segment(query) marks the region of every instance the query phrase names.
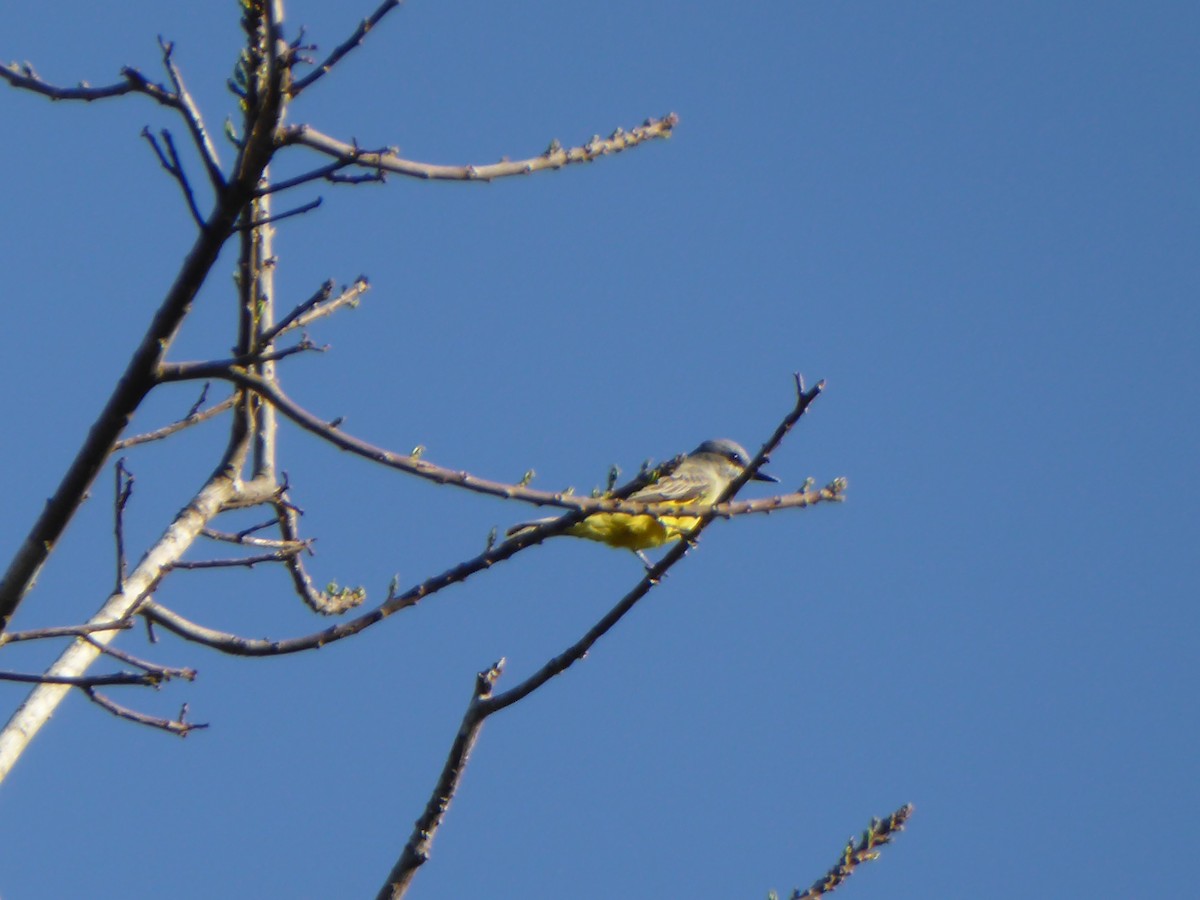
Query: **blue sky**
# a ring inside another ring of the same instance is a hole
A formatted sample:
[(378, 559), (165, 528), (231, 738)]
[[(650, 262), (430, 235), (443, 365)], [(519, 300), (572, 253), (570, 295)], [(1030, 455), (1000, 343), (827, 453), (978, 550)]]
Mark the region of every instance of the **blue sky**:
[[(294, 398), (360, 437), (491, 478), (588, 491), (615, 462), (628, 471), (723, 435), (757, 447), (791, 405), (793, 370), (829, 386), (770, 465), (787, 487), (848, 477), (846, 504), (715, 524), (694, 553), (578, 667), (488, 724), (415, 897), (759, 896), (811, 882), (870, 818), (915, 802), (911, 827), (841, 891), (846, 898), (929, 896), (1184, 896), (1193, 880), (1163, 847), (1187, 832), (1197, 805), (1197, 451), (1200, 11), (1187, 3), (838, 3), (408, 4), (293, 109), (291, 121), (428, 162), (477, 163), (530, 156), (674, 110), (682, 119), (674, 138), (593, 165), (483, 186), (415, 183), (325, 189), (322, 210), (279, 226), (279, 285), (285, 308), (326, 280), (372, 279), (364, 305), (311, 329), (329, 353), (287, 360), (282, 382)], [(120, 699), (165, 715), (185, 701), (211, 728), (180, 741), (111, 719), (79, 697), (68, 700), (1, 789), (0, 893), (6, 898), (60, 896), (86, 883), (89, 896), (373, 896), (426, 800), (479, 670), (505, 655), (510, 685), (576, 639), (639, 578), (634, 557), (565, 539), (539, 547), (348, 642), (286, 660), (234, 661), (166, 637), (152, 649), (131, 634), (122, 647), (201, 671), (198, 682)], [(0, 546), (14, 548), (62, 474), (193, 239), (188, 214), (138, 132), (177, 124), (139, 98), (87, 106), (56, 103), (0, 90), (3, 248), (4, 515)], [(480, 551), (490, 528), (527, 518), (530, 510), (381, 472), (285, 427), (280, 454), (318, 548), (313, 575), (383, 593), (393, 572), (407, 585)], [(176, 59), (212, 125), (235, 112), (224, 86), (238, 48), (236, 4), (127, 2), (117, 12), (72, 0), (44, 9), (13, 3), (0, 10), (0, 60), (28, 60), (50, 81), (106, 83), (127, 63), (159, 78), (156, 34), (177, 42)], [(319, 628), (277, 572), (174, 574), (156, 598), (196, 620), (249, 635), (291, 636)], [(112, 583), (111, 473), (103, 475), (15, 626), (79, 622), (100, 605)], [(138, 480), (128, 525), (132, 547), (146, 546), (209, 473), (225, 434), (213, 424), (128, 456)], [(173, 359), (226, 356), (234, 318), (228, 253), (200, 298)], [(369, 10), (294, 1), (287, 22), (329, 49)], [(155, 393), (135, 421), (139, 431), (179, 417), (195, 399), (194, 386)], [(20, 647), (0, 667), (38, 669), (51, 649)], [(6, 717), (25, 691), (0, 686)], [(297, 150), (280, 175), (317, 161)]]

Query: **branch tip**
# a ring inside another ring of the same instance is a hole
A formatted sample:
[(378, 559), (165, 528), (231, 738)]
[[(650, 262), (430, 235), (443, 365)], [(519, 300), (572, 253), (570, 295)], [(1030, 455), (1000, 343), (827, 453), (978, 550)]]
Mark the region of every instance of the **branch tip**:
[(884, 819), (873, 818), (869, 826), (857, 841), (851, 836), (838, 862), (823, 876), (802, 892), (798, 889), (792, 893), (790, 900), (814, 900), (831, 892), (843, 883), (856, 869), (860, 864), (877, 859), (880, 855), (877, 848), (889, 843), (895, 835), (902, 831), (914, 808), (911, 803), (903, 806)]

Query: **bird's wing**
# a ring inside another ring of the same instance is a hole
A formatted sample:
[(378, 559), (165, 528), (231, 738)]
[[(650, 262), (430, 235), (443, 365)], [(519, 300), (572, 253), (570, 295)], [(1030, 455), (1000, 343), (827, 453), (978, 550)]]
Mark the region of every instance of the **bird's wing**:
[(677, 470), (656, 482), (637, 491), (630, 496), (629, 500), (647, 503), (669, 502), (674, 503), (697, 503), (702, 502), (711, 483), (711, 479), (689, 470), (682, 471)]

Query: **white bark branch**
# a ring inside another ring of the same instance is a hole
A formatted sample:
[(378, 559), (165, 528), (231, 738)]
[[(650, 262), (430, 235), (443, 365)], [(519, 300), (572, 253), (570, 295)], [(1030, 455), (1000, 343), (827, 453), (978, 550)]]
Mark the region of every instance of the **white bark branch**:
[[(109, 598), (87, 624), (121, 622), (133, 614), (137, 606), (154, 588), (164, 573), (184, 555), (211, 520), (227, 506), (236, 501), (240, 504), (249, 500), (245, 488), (239, 490), (227, 466), (208, 481), (188, 506), (184, 508), (125, 581), (122, 589)], [(47, 721), (72, 687), (65, 684), (42, 684), (35, 688), (16, 711), (0, 734), (0, 783), (5, 778), (36, 734)], [(46, 671), (46, 675), (58, 677), (77, 677), (83, 675), (121, 630), (94, 631), (87, 639), (77, 638)]]

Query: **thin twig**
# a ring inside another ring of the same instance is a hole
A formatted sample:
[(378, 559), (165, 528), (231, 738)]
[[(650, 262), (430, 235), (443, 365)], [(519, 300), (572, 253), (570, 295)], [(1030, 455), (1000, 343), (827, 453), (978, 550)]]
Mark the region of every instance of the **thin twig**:
[(422, 815), (417, 821), (411, 835), (384, 886), (377, 895), (377, 900), (398, 900), (407, 890), (419, 867), (429, 859), (432, 843), (464, 774), (466, 766), (487, 713), (481, 714), (481, 706), (491, 695), (495, 684), (503, 671), (505, 660), (501, 659), (489, 669), (477, 675), (472, 696), (440, 776)]
[(260, 336), (260, 340), (263, 346), (269, 345), (280, 332), (305, 312), (319, 304), (326, 302), (332, 295), (335, 284), (332, 279), (328, 279), (308, 298), (293, 309), (269, 329), (265, 330)]
[(137, 70), (128, 66), (121, 70), (122, 81), (102, 87), (93, 87), (84, 82), (75, 87), (63, 87), (52, 84), (42, 79), (28, 62), (19, 64), (15, 63), (0, 66), (0, 78), (8, 82), (12, 87), (33, 92), (54, 100), (77, 100), (89, 102), (136, 93), (144, 95), (167, 107), (181, 109), (180, 99), (164, 86), (150, 81)]
[[(325, 616), (341, 615), (363, 603), (366, 598), (366, 591), (361, 588), (339, 587), (331, 584), (324, 590), (318, 589), (306, 571), (300, 553), (290, 555), (284, 562), (292, 579), (294, 589), (306, 605), (315, 612)], [(276, 506), (281, 536), (286, 542), (304, 545), (299, 535), (299, 524), (300, 510), (289, 501), (286, 492), (281, 492)]]
[(250, 231), (268, 224), (272, 224), (288, 218), (304, 214), (319, 208), (324, 201), (320, 196), (313, 200), (285, 212), (244, 223), (237, 226), (238, 230)]
[(99, 675), (75, 676), (59, 676), (43, 674), (0, 671), (0, 681), (7, 681), (34, 684), (50, 684), (83, 687), (118, 685), (156, 686), (163, 679), (152, 673), (132, 673), (122, 672)]
[(66, 637), (77, 637), (98, 632), (126, 630), (133, 626), (133, 619), (127, 619), (122, 621), (64, 626), (58, 626), (0, 633), (0, 647), (9, 643)]
[(251, 556), (208, 560), (186, 561), (177, 561), (171, 565), (171, 570), (198, 570), (243, 567), (250, 568), (263, 563), (278, 563), (293, 557), (304, 549), (302, 545), (295, 548), (283, 549), (270, 553)]
[(319, 180), (334, 184), (357, 185), (367, 183), (386, 183), (386, 172), (379, 170), (352, 175), (338, 175), (340, 171), (356, 164), (350, 160), (340, 160), (288, 179), (282, 180), (261, 188), (256, 193), (260, 196), (276, 193)]
[(632, 148), (653, 139), (668, 138), (679, 121), (678, 116), (672, 113), (660, 119), (647, 119), (644, 124), (628, 131), (618, 128), (607, 139), (596, 135), (586, 144), (571, 148), (564, 148), (554, 140), (544, 153), (536, 157), (515, 161), (506, 160), (491, 164), (452, 166), (418, 162), (402, 158), (393, 152), (370, 152), (323, 134), (306, 125), (287, 126), (283, 129), (279, 139), (285, 144), (299, 144), (362, 168), (393, 173), (425, 180), (476, 181), (487, 182), (499, 178), (531, 174), (538, 171), (559, 169), (572, 164), (588, 162)]
[(328, 316), (344, 306), (356, 306), (360, 297), (370, 288), (366, 276), (360, 276), (348, 287), (344, 288), (336, 298), (331, 299), (334, 284), (333, 280), (328, 280), (309, 298), (297, 306), (280, 320), (276, 325), (264, 332), (260, 339), (263, 346), (268, 345), (282, 334), (306, 326), (317, 319)]
[(163, 40), (160, 36), (159, 42), (162, 53), (162, 62), (175, 90), (175, 94), (179, 101), (179, 109), (187, 125), (197, 150), (203, 162), (213, 189), (218, 192), (224, 189), (226, 184), (215, 145), (212, 142), (199, 110), (183, 82), (182, 75), (174, 63), (173, 56), (174, 44)]
[(876, 848), (891, 842), (892, 838), (903, 829), (914, 808), (911, 803), (898, 809), (885, 819), (874, 819), (856, 844), (853, 836), (848, 842), (839, 860), (828, 872), (805, 891), (795, 890), (791, 896), (791, 900), (814, 900), (831, 892), (839, 886), (854, 872), (858, 865), (878, 858), (879, 852)]
[(197, 415), (206, 401), (209, 388), (211, 386), (209, 382), (205, 382), (202, 387), (200, 395), (185, 415), (183, 419), (187, 419)]
[[(211, 376), (213, 372), (230, 371), (244, 371), (250, 367), (258, 367), (264, 363), (278, 361), (293, 355), (308, 352), (324, 353), (329, 350), (329, 345), (319, 346), (305, 336), (294, 346), (266, 351), (259, 350), (247, 355), (218, 360), (195, 362), (164, 363), (159, 370), (159, 378), (162, 383), (197, 380)], [(268, 383), (273, 382), (256, 375), (252, 377)]]
[(117, 451), (142, 444), (164, 439), (182, 430), (213, 418), (230, 409), (237, 403), (239, 395), (235, 393), (205, 410), (197, 412), (195, 406), (182, 419), (154, 431), (129, 437), (116, 442), (113, 449)]
[(207, 228), (203, 215), (198, 206), (193, 190), (184, 170), (183, 165), (174, 143), (173, 137), (168, 129), (163, 129), (161, 133), (171, 161), (170, 171), (174, 173), (184, 193), (190, 211), (196, 224), (202, 228)]
[[(378, 897), (382, 900), (398, 900), (407, 890), (418, 868), (428, 860), (431, 843), (444, 818), (445, 810), (463, 775), (469, 755), (484, 721), (491, 715), (523, 699), (584, 656), (593, 644), (627, 614), (640, 599), (659, 583), (668, 570), (686, 555), (692, 545), (691, 541), (679, 543), (656, 565), (651, 568), (628, 594), (577, 642), (552, 659), (534, 674), (509, 690), (494, 696), (491, 691), (503, 661), (488, 672), (495, 673), (482, 691), (485, 672), (479, 676), (476, 690), (423, 816), (419, 820)], [(706, 523), (701, 523), (697, 530), (702, 529)]]
[(128, 652), (111, 645), (106, 645), (85, 634), (84, 639), (105, 654), (149, 673), (156, 675), (160, 681), (167, 681), (173, 678), (180, 678), (187, 681), (194, 681), (197, 673), (195, 669), (166, 666), (144, 660)]
[(277, 520), (273, 518), (266, 521), (249, 526), (235, 533), (234, 536), (239, 541), (260, 531), (277, 526)]
[(115, 483), (114, 502), (114, 526), (116, 550), (116, 580), (115, 591), (121, 591), (127, 576), (123, 518), (126, 507), (132, 495), (134, 480), (132, 473), (125, 467), (125, 461), (122, 456), (117, 462), (114, 468)]
[(248, 360), (240, 361), (234, 365), (243, 365), (248, 363), (257, 366), (267, 362), (275, 362), (297, 354), (308, 352), (324, 353), (329, 350), (329, 345), (318, 345), (305, 335), (297, 344), (288, 347), (266, 351), (261, 350), (257, 352)]
[(325, 75), (347, 54), (362, 44), (366, 36), (386, 14), (401, 4), (402, 0), (385, 0), (370, 16), (363, 20), (349, 38), (336, 48), (315, 70), (295, 81), (289, 89), (289, 93), (293, 98)]
[(312, 540), (298, 540), (292, 541), (280, 539), (258, 538), (244, 534), (224, 532), (206, 528), (201, 532), (202, 536), (206, 537), (212, 540), (247, 546), (270, 548), (297, 553), (311, 549)]
[(99, 706), (117, 717), (162, 730), (185, 738), (193, 730), (208, 728), (208, 723), (187, 723), (185, 720), (188, 709), (187, 704), (183, 704), (178, 718), (173, 720), (143, 714), (123, 706), (91, 688), (85, 688), (84, 693)]
[(150, 131), (148, 127), (144, 127), (141, 133), (153, 149), (162, 167), (180, 186), (194, 221), (201, 229), (207, 227), (202, 214), (197, 205), (192, 187), (184, 171), (171, 135), (167, 129), (163, 129), (161, 133), (167, 149), (165, 152), (157, 139)]
[(345, 175), (331, 174), (326, 176), (326, 180), (334, 184), (357, 185), (368, 183), (385, 183), (387, 179), (387, 175), (386, 171), (380, 170), (368, 171), (354, 175)]

